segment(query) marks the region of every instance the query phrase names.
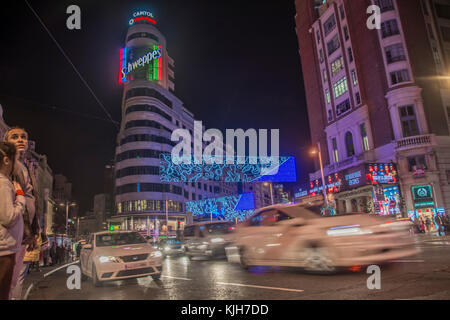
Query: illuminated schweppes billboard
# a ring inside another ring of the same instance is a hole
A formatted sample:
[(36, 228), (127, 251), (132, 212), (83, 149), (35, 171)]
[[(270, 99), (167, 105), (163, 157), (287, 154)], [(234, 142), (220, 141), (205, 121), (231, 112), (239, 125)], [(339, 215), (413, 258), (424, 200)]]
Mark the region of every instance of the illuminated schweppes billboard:
[(141, 79), (139, 80), (157, 81), (162, 79), (162, 47), (158, 45), (154, 45), (149, 47), (133, 48), (129, 48), (125, 47), (120, 50), (120, 60), (119, 83), (122, 83), (127, 81)]

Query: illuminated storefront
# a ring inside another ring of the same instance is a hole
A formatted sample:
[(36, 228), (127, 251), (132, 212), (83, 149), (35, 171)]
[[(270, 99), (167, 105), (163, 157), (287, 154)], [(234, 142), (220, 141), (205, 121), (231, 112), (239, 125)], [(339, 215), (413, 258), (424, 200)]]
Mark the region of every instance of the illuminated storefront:
[[(374, 213), (382, 215), (401, 215), (401, 195), (398, 183), (398, 176), (395, 164), (391, 163), (368, 163), (341, 171), (337, 172), (325, 177), (326, 185), (326, 191), (328, 195), (334, 195), (327, 198), (332, 201), (336, 209), (337, 213)], [(321, 178), (309, 183), (309, 187), (301, 189), (296, 194), (296, 200), (301, 202), (306, 200), (310, 202), (316, 197), (322, 198), (323, 191)]]

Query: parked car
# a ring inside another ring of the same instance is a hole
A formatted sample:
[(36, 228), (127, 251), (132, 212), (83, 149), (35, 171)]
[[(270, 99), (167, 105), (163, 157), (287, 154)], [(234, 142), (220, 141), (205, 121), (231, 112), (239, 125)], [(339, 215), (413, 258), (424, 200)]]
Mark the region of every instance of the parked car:
[(189, 258), (198, 257), (217, 258), (226, 257), (225, 247), (230, 244), (229, 236), (234, 230), (234, 225), (232, 222), (224, 221), (213, 221), (211, 222), (203, 222), (186, 226), (183, 233), (184, 240), (183, 251)]
[(410, 223), (376, 215), (356, 214), (324, 217), (298, 205), (279, 205), (263, 208), (254, 213), (246, 222), (238, 224), (233, 235), (234, 243), (226, 248), (228, 261), (237, 262), (246, 267), (257, 265), (301, 267), (311, 272), (324, 273), (330, 273), (335, 272), (342, 268), (384, 263), (392, 260), (411, 256), (416, 254), (420, 251), (414, 247), (414, 242), (409, 232)]
[(153, 248), (138, 232), (128, 231), (120, 231), (116, 232), (102, 232), (91, 234), (88, 241), (81, 250), (80, 258), (81, 270), (84, 277), (90, 277), (95, 285), (98, 286), (104, 281), (143, 277), (150, 276), (154, 279), (159, 279), (162, 271), (162, 255), (160, 251)]

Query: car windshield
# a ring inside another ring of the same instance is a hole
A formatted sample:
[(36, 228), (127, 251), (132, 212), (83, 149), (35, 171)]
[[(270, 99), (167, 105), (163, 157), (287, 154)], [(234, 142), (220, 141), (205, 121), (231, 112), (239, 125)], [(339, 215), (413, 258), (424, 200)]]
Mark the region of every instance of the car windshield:
[(146, 243), (146, 241), (139, 233), (133, 232), (128, 233), (120, 233), (102, 234), (96, 236), (96, 246), (100, 247), (111, 246), (115, 246), (126, 245)]

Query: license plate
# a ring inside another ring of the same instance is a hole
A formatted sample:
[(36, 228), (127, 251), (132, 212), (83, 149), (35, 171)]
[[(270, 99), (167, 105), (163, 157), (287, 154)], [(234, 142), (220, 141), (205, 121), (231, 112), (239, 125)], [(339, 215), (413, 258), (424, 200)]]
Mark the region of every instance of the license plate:
[(147, 266), (146, 265), (146, 263), (138, 263), (136, 264), (126, 264), (124, 267), (125, 270), (137, 269), (143, 267)]

